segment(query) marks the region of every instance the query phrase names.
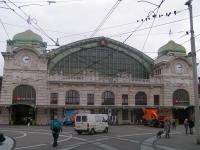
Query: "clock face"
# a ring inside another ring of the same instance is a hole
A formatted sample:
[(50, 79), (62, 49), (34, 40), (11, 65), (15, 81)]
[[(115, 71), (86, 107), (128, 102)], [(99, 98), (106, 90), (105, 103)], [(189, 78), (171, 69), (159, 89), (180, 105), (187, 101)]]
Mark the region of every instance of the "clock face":
[(25, 65), (26, 64), (30, 63), (30, 59), (31, 61), (30, 56), (26, 55), (22, 57), (22, 61)]
[(177, 73), (182, 73), (183, 69), (183, 65), (179, 63), (177, 64), (176, 64), (175, 68)]

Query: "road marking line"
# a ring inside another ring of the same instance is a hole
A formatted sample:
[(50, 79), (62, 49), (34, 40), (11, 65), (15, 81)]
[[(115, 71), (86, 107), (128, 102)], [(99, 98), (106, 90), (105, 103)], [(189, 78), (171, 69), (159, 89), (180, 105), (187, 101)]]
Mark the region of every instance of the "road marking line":
[(136, 136), (144, 135), (153, 134), (155, 134), (151, 132), (149, 133), (138, 133), (134, 134), (120, 135), (115, 137), (120, 137), (118, 138), (123, 137)]
[(139, 141), (135, 140), (128, 139), (120, 138), (115, 138), (113, 139), (123, 140), (121, 141), (126, 141), (134, 143), (141, 143)]
[(22, 138), (28, 135), (26, 134), (28, 133), (24, 133), (22, 136), (14, 137), (16, 139)]
[(166, 150), (180, 150), (175, 148), (159, 145), (156, 145), (156, 148), (158, 148)]
[(97, 143), (93, 143), (93, 144), (106, 150), (121, 150), (119, 149), (114, 147), (106, 144), (101, 144), (103, 143), (95, 142)]
[(24, 149), (36, 147), (45, 146), (48, 144), (38, 144), (40, 145), (35, 145), (23, 147), (15, 148), (16, 150), (19, 149)]
[(154, 148), (150, 147), (151, 146), (141, 145), (140, 148), (140, 150), (154, 150)]

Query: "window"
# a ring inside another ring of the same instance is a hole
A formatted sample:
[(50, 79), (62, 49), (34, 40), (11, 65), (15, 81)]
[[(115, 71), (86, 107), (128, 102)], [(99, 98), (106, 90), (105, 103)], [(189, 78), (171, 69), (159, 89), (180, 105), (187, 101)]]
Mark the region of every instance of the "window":
[(58, 93), (51, 93), (50, 100), (50, 104), (58, 104)]
[(87, 122), (87, 116), (82, 116), (82, 122)]
[(66, 92), (66, 97), (65, 104), (71, 104), (75, 105), (79, 104), (80, 101), (79, 92), (74, 90), (71, 90)]
[(36, 100), (36, 94), (35, 90), (32, 86), (26, 85), (20, 85), (16, 87), (13, 92), (13, 102), (14, 104), (18, 103), (29, 104), (35, 104)]
[(76, 118), (76, 122), (81, 122), (81, 116), (77, 116)]
[(154, 105), (159, 105), (159, 95), (154, 95)]
[[(84, 68), (89, 68), (86, 66), (92, 66), (92, 68), (96, 73), (97, 71), (100, 76), (115, 76), (119, 73), (123, 72), (128, 74), (135, 78), (149, 79), (149, 72), (145, 66), (136, 59), (132, 57), (121, 51), (112, 49), (105, 46), (97, 46), (97, 47), (85, 49), (80, 50), (72, 53), (59, 60), (50, 71), (50, 74), (61, 74), (65, 76), (77, 74), (79, 72), (83, 72), (81, 71), (86, 69)], [(59, 57), (59, 53), (58, 55), (55, 57)], [(147, 60), (144, 57), (145, 61)]]
[(143, 92), (138, 92), (135, 97), (135, 105), (147, 105), (147, 97), (145, 93)]
[(94, 94), (87, 94), (87, 105), (94, 105)]
[(122, 112), (122, 120), (129, 120), (128, 113), (128, 109), (123, 109)]
[(102, 96), (103, 101), (102, 105), (114, 105), (115, 101), (114, 103), (115, 99), (115, 98), (113, 93), (109, 91), (107, 91), (103, 93)]
[(180, 89), (176, 90), (173, 94), (173, 105), (180, 106), (185, 106), (189, 105), (189, 94), (186, 90), (182, 89)]
[(122, 97), (122, 105), (128, 105), (128, 95), (127, 94), (123, 94)]

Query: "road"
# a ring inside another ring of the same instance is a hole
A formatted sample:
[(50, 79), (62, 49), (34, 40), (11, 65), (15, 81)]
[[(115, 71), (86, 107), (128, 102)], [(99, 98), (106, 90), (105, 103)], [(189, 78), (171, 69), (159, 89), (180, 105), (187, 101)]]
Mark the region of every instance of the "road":
[[(108, 134), (104, 133), (99, 133), (94, 135), (90, 135), (86, 134), (79, 135), (74, 131), (73, 127), (64, 127), (63, 131), (60, 135), (59, 140), (58, 147), (54, 148), (52, 147), (52, 143), (53, 139), (49, 127), (45, 126), (33, 126), (29, 127), (25, 126), (0, 126), (0, 132), (3, 132), (7, 136), (14, 138), (16, 143), (15, 148), (17, 150), (59, 150), (134, 150), (177, 150), (181, 150), (185, 148), (173, 148), (174, 146), (170, 144), (174, 142), (173, 136), (184, 135), (184, 132), (180, 132), (183, 130), (173, 130), (171, 136), (173, 137), (170, 139), (164, 139), (166, 138), (157, 139), (155, 136), (157, 132), (162, 129), (142, 126), (132, 126), (126, 125), (124, 126), (110, 126)], [(195, 147), (192, 148), (195, 150)]]

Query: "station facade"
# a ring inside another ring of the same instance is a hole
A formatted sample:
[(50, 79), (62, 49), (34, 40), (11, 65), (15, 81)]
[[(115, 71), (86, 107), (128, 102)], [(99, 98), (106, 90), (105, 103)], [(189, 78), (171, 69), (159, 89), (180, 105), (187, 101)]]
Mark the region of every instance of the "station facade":
[(107, 113), (112, 123), (123, 124), (132, 124), (143, 118), (146, 109), (157, 109), (159, 114), (164, 114), (183, 122), (184, 118), (193, 116), (194, 97), (192, 67), (191, 57), (186, 54), (186, 49), (182, 46), (172, 41), (170, 41), (159, 49), (157, 58), (154, 60), (140, 51), (130, 46), (115, 40), (104, 37), (99, 37), (86, 39), (65, 45), (49, 51), (45, 50), (47, 45), (40, 36), (34, 33), (30, 30), (14, 35), (12, 40), (7, 41), (7, 48), (2, 54), (4, 58), (4, 66), (0, 99), (0, 124), (25, 124), (28, 117), (32, 119), (33, 123), (39, 125), (47, 125), (55, 114), (64, 120), (66, 114), (71, 111), (76, 112)]

